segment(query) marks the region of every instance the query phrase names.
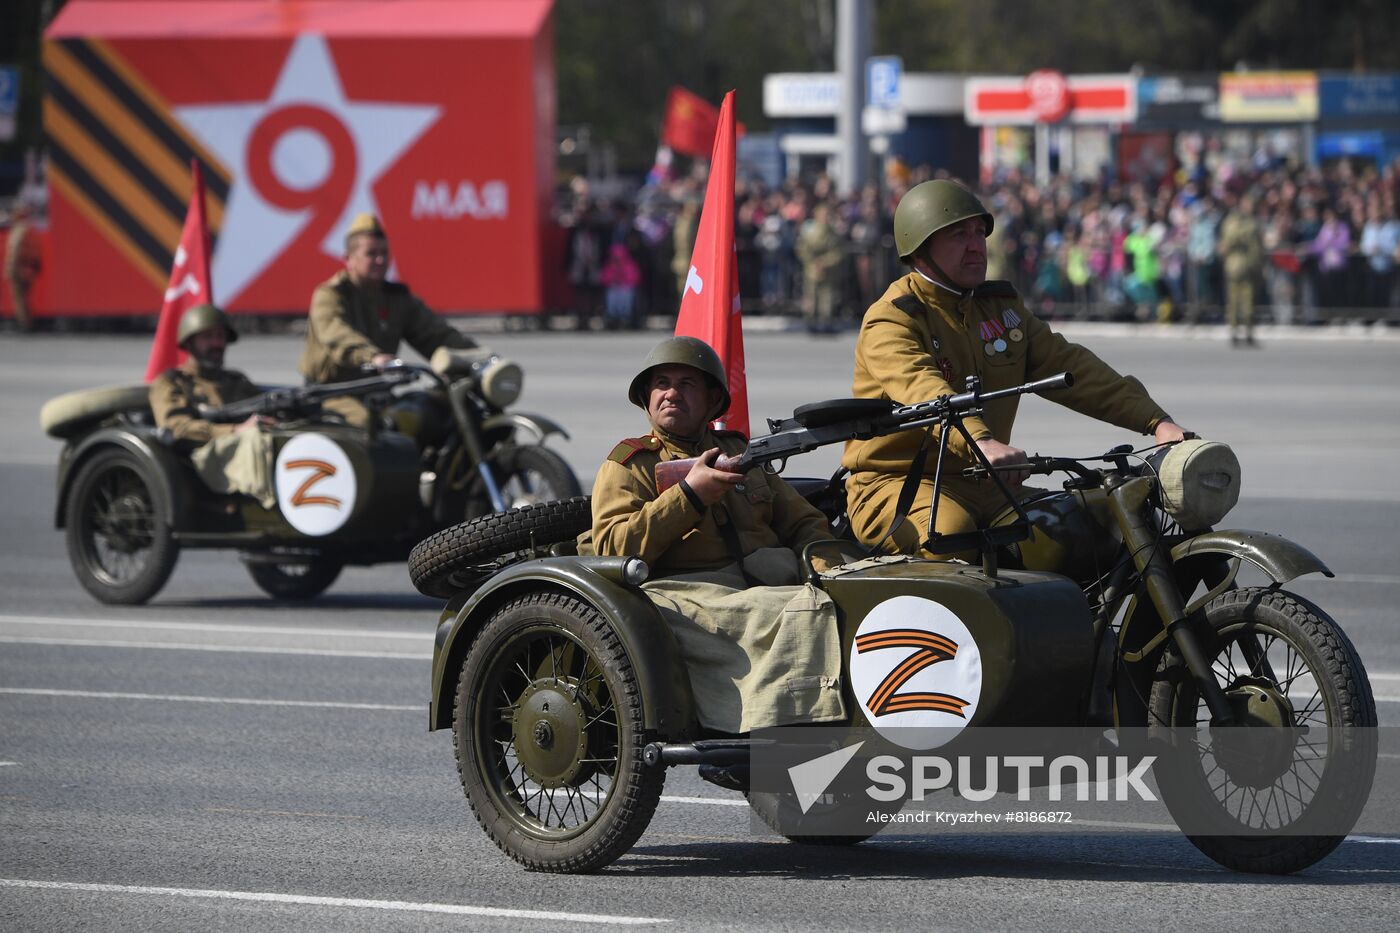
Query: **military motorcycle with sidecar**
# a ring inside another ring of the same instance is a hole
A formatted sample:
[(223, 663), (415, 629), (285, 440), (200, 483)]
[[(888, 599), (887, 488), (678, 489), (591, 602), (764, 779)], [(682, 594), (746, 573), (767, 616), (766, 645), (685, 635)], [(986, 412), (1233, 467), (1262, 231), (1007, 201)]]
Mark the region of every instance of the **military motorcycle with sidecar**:
[[(1015, 497), (985, 460), (971, 470), (998, 484), (1009, 500), (1003, 516), (968, 539), (926, 541), (935, 554), (979, 550), (982, 565), (880, 554), (819, 571), (807, 554), (806, 577), (838, 606), (845, 676), (853, 673), (869, 621), (892, 614), (905, 629), (926, 609), (953, 616), (980, 654), (980, 683), (963, 700), (967, 727), (1084, 727), (1153, 733), (1170, 765), (1157, 773), (1162, 799), (1194, 844), (1214, 861), (1242, 872), (1290, 873), (1332, 852), (1357, 820), (1374, 776), (1376, 707), (1363, 665), (1349, 639), (1323, 609), (1282, 587), (1300, 574), (1332, 573), (1320, 559), (1293, 541), (1262, 532), (1213, 529), (1238, 496), (1239, 467), (1228, 447), (1198, 443), (1144, 451), (1124, 447), (1087, 459), (1033, 457), (1032, 473), (1070, 475), (1062, 489)], [(581, 556), (572, 537), (590, 526), (589, 500), (583, 497), (492, 515), (445, 530), (419, 544), (408, 563), (419, 591), (448, 600), (436, 630), (429, 729), (452, 729), (460, 779), (478, 823), (506, 854), (533, 870), (586, 873), (613, 862), (641, 836), (660, 798), (668, 767), (685, 764), (733, 765), (748, 758), (754, 739), (702, 733), (675, 638), (642, 589), (650, 570), (640, 558)], [(902, 408), (879, 400), (841, 400), (804, 406), (751, 442), (733, 469), (757, 468), (830, 442), (940, 426), (935, 509), (949, 434), (959, 430), (977, 452), (961, 420), (1002, 394), (1050, 391), (1073, 381), (1066, 375), (986, 394), (974, 378), (965, 392)], [(781, 825), (781, 803), (750, 790), (748, 800), (760, 818), (796, 842), (851, 843), (874, 833), (806, 834)], [(877, 730), (890, 711), (843, 676), (843, 691), (852, 726)], [(795, 481), (842, 529), (840, 474), (830, 482)], [(1242, 566), (1268, 581), (1256, 587), (1237, 583)]]
[[(491, 352), (440, 350), (427, 367), (397, 361), (352, 382), (320, 386), (272, 388), (258, 396), (202, 413), (213, 422), (237, 423), (252, 415), (268, 415), (276, 502), (269, 508), (250, 496), (212, 492), (152, 417), (145, 384), (73, 392), (48, 401), (40, 413), (41, 427), (65, 443), (59, 458), (55, 525), (65, 531), (68, 556), (79, 583), (101, 603), (142, 604), (166, 584), (182, 549), (236, 549), (257, 586), (278, 599), (311, 599), (331, 585), (345, 566), (401, 561), (424, 535), (478, 515), (580, 494), (579, 482), (565, 460), (544, 441), (567, 432), (548, 417), (509, 410), (522, 391), (521, 367)], [(358, 395), (381, 421), (373, 433), (351, 428), (320, 408), (322, 399)]]

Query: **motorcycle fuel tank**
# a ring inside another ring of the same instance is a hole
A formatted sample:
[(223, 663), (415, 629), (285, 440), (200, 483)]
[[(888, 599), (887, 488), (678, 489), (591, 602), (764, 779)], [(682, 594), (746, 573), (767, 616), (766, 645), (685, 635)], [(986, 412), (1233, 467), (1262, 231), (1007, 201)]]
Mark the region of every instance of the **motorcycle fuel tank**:
[(1091, 613), (1081, 590), (1063, 576), (1040, 572), (1003, 571), (993, 578), (972, 565), (911, 559), (888, 558), (861, 562), (823, 575), (821, 585), (838, 606), (852, 723), (876, 726), (913, 722), (910, 713), (927, 713), (941, 725), (1014, 726), (1077, 724), (1091, 680), (1094, 652)]

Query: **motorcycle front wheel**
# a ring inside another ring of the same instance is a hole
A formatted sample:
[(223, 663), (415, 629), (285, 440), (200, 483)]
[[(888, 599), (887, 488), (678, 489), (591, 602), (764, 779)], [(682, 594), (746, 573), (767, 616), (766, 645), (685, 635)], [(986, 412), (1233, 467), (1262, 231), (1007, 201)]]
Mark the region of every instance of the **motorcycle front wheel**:
[(1203, 608), (1209, 634), (1204, 653), (1231, 707), (1237, 725), (1223, 729), (1210, 726), (1211, 714), (1174, 644), (1163, 653), (1149, 701), (1153, 728), (1166, 736), (1166, 751), (1155, 769), (1163, 801), (1196, 847), (1220, 864), (1238, 871), (1287, 874), (1312, 865), (1335, 849), (1355, 823), (1369, 794), (1376, 763), (1376, 707), (1364, 668), (1352, 644), (1337, 624), (1318, 607), (1286, 591), (1249, 587), (1222, 593)]
[(470, 647), (458, 681), (453, 730), (459, 772), (468, 802), (484, 830), (505, 853), (531, 870), (588, 873), (610, 864), (633, 845), (650, 822), (664, 787), (665, 769), (644, 764), (646, 738), (639, 680), (616, 633), (596, 609), (574, 597), (555, 591), (518, 596), (495, 612)]
[(495, 465), (497, 480), (508, 509), (571, 498), (583, 494), (578, 479), (565, 459), (552, 449), (538, 445), (515, 447), (503, 455)]

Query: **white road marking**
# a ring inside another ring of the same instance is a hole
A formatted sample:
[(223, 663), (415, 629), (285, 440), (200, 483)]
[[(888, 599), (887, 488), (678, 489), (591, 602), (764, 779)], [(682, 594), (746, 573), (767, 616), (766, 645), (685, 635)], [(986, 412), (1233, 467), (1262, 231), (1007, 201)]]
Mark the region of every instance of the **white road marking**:
[(1400, 844), (1400, 837), (1379, 837), (1359, 835), (1345, 837), (1347, 842), (1352, 842), (1370, 844)]
[(8, 761), (0, 761), (0, 767), (11, 766), (18, 766), (20, 762)]
[(118, 894), (152, 895), (264, 902), (329, 907), (353, 908), (492, 917), (533, 920), (622, 925), (638, 925), (671, 922), (669, 918), (595, 914), (501, 908), (467, 905), (316, 896), (273, 893), (67, 882), (35, 881), (16, 879), (0, 879), (2, 887)]
[(303, 635), (325, 637), (353, 637), (431, 641), (433, 632), (401, 632), (389, 630), (336, 629), (271, 627), (182, 622), (152, 621), (132, 619), (100, 618), (84, 619), (0, 614), (0, 624), (81, 627), (100, 627), (212, 632), (238, 634)]
[(190, 695), (168, 695), (136, 693), (0, 687), (0, 694), (101, 699), (149, 700), (257, 706), (294, 707), (423, 713), (428, 705), (399, 705), (341, 702), (262, 699), (218, 697)]
[(664, 802), (704, 805), (730, 806), (737, 807), (747, 807), (749, 803), (744, 799), (697, 797), (691, 797), (664, 795), (659, 799)]
[(294, 648), (288, 647), (233, 645), (216, 645), (85, 639), (59, 639), (0, 636), (0, 643), (88, 647), (155, 649), (242, 653), (275, 654), (400, 660), (432, 660), (431, 652), (406, 653)]

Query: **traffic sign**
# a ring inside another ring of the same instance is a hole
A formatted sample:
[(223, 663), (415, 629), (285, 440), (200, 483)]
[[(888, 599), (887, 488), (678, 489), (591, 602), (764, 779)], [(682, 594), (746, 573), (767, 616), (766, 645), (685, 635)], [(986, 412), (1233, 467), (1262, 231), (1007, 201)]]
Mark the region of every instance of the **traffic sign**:
[(900, 89), (902, 73), (902, 59), (897, 56), (870, 57), (867, 61), (866, 102), (868, 107), (890, 110), (903, 110)]

